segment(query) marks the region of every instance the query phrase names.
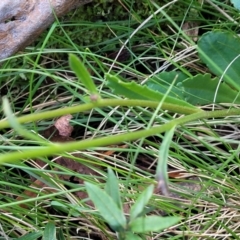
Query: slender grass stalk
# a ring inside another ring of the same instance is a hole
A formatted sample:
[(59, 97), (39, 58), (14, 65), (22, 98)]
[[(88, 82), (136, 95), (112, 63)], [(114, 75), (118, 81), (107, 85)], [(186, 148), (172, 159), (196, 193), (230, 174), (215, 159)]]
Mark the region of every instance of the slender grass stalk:
[(60, 144), (60, 143), (45, 147), (36, 147), (32, 150), (26, 150), (19, 152), (14, 152), (0, 155), (0, 163), (11, 162), (23, 159), (30, 158), (34, 158), (44, 156), (48, 156), (62, 153), (67, 151), (82, 150), (97, 147), (106, 146), (123, 142), (136, 140), (145, 137), (147, 137), (170, 130), (172, 127), (185, 124), (185, 123), (197, 120), (211, 118), (226, 117), (224, 116), (239, 115), (240, 113), (240, 109), (233, 109), (229, 110), (222, 110), (209, 112), (203, 111), (182, 117), (172, 120), (160, 126), (155, 127), (145, 130), (141, 130), (134, 132), (105, 137), (93, 139), (90, 139), (68, 143)]
[[(20, 123), (24, 123), (37, 121), (45, 119), (49, 119), (54, 118), (65, 115), (88, 111), (93, 109), (95, 108), (108, 107), (125, 106), (130, 107), (137, 106), (155, 108), (159, 105), (159, 102), (147, 101), (141, 100), (119, 99), (102, 99), (95, 102), (93, 102), (79, 105), (70, 107), (63, 108), (50, 111), (41, 112), (39, 113), (35, 113), (19, 117), (18, 118), (18, 122)], [(162, 105), (162, 109), (164, 110), (168, 110), (172, 112), (186, 114), (190, 114), (198, 112), (202, 112), (202, 110), (197, 108), (195, 109), (186, 107), (182, 107), (178, 105), (177, 106), (172, 104), (164, 103)], [(10, 124), (6, 119), (1, 121), (0, 122), (0, 129), (6, 128), (10, 126)]]

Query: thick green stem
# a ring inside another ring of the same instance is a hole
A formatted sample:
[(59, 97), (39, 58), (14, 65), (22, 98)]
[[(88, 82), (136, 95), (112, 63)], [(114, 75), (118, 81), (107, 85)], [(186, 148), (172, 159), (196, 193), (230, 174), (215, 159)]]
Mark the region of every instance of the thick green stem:
[[(19, 117), (18, 118), (18, 122), (21, 123), (32, 122), (47, 119), (55, 118), (60, 116), (82, 112), (86, 111), (91, 110), (94, 108), (110, 107), (123, 106), (131, 107), (134, 106), (145, 107), (156, 108), (159, 104), (159, 102), (150, 101), (142, 100), (117, 99), (116, 99), (101, 99), (96, 102), (92, 102), (75, 106), (58, 109), (55, 110), (36, 113), (31, 114)], [(202, 110), (197, 108), (183, 107), (178, 105), (166, 103), (163, 103), (162, 108), (164, 110), (168, 110), (175, 113), (188, 114), (190, 114), (198, 112), (202, 112)], [(1, 121), (0, 122), (0, 129), (6, 128), (11, 126), (7, 120), (3, 120)]]
[(149, 129), (145, 130), (140, 130), (135, 132), (127, 133), (116, 135), (93, 139), (89, 139), (85, 140), (72, 142), (68, 143), (58, 144), (54, 144), (50, 146), (35, 147), (31, 150), (24, 150), (20, 152), (14, 152), (1, 155), (0, 159), (0, 163), (2, 163), (26, 159), (31, 158), (36, 158), (40, 157), (53, 155), (58, 154), (69, 151), (90, 149), (91, 148), (111, 145), (134, 140), (164, 132), (170, 129), (174, 126), (182, 125), (188, 122), (200, 119), (215, 118), (228, 116), (233, 115), (240, 115), (240, 109), (232, 109), (230, 110), (225, 110), (215, 111), (209, 112), (203, 111), (175, 119), (168, 122), (160, 126), (153, 127)]

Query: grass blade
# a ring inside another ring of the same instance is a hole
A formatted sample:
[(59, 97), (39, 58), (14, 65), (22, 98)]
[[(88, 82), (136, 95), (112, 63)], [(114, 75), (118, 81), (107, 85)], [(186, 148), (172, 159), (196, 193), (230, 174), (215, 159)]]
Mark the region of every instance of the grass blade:
[(168, 195), (168, 188), (167, 184), (168, 182), (167, 165), (169, 149), (172, 139), (174, 133), (175, 127), (172, 128), (172, 129), (167, 132), (166, 133), (163, 141), (160, 147), (159, 153), (159, 157), (156, 174), (156, 178), (158, 182), (158, 187), (164, 195)]

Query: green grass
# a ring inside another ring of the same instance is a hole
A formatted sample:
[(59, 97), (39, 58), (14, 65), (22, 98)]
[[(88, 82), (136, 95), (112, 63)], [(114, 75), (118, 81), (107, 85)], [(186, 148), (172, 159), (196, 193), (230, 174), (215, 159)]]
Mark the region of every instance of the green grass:
[[(87, 7), (78, 10), (61, 19), (48, 29), (33, 45), (2, 63), (0, 72), (1, 96), (5, 95), (9, 99), (12, 110), (17, 116), (61, 109), (83, 103), (89, 94), (70, 69), (68, 62), (68, 53), (75, 53), (85, 64), (97, 86), (102, 98), (118, 98), (106, 85), (105, 73), (114, 73), (128, 80), (143, 83), (160, 71), (177, 69), (191, 75), (209, 71), (198, 58), (193, 40), (181, 31), (181, 26), (186, 22), (197, 22), (199, 27), (198, 38), (206, 31), (216, 29), (237, 32), (239, 27), (235, 22), (239, 13), (226, 1), (210, 1), (214, 4), (206, 2), (202, 5), (197, 0), (172, 2), (161, 12), (149, 1), (143, 1), (145, 6), (137, 10), (132, 1), (124, 0), (116, 3), (123, 13), (118, 19), (112, 14), (96, 17), (102, 20), (96, 23), (83, 19), (79, 20), (79, 16)], [(143, 189), (155, 181), (155, 172), (163, 135), (157, 134), (151, 137), (114, 145), (74, 151), (49, 157), (36, 156), (31, 159), (22, 159), (1, 165), (0, 186), (0, 239), (17, 239), (28, 234), (37, 234), (26, 239), (36, 239), (44, 235), (46, 240), (46, 225), (52, 232), (56, 231), (57, 239), (117, 239), (116, 235), (107, 225), (89, 201), (83, 181), (87, 181), (103, 187), (106, 180), (107, 167), (111, 167), (118, 177), (126, 214)], [(240, 239), (240, 234), (238, 224), (240, 191), (239, 182), (239, 116), (224, 118), (193, 121), (177, 128), (170, 148), (168, 164), (170, 174), (179, 171), (178, 177), (182, 174), (182, 179), (171, 179), (170, 187), (171, 197), (155, 194), (149, 203), (152, 208), (150, 214), (173, 216), (181, 216), (182, 220), (179, 224), (160, 233), (155, 232), (140, 236), (144, 239), (236, 239)], [(74, 128), (72, 137), (77, 140), (109, 136), (147, 128), (154, 111), (146, 107), (104, 107), (73, 114), (71, 124)], [(39, 142), (27, 139), (11, 128), (2, 128), (0, 154), (37, 148)], [(32, 133), (48, 140), (54, 132), (47, 134), (46, 130), (54, 124), (56, 117), (22, 124), (24, 128)], [(182, 115), (160, 110), (152, 125), (161, 125)], [(45, 184), (39, 187), (31, 186), (36, 179)], [(113, 54), (119, 54), (124, 60), (115, 61)], [(186, 184), (197, 189), (196, 191), (185, 188)], [(0, 109), (1, 119), (5, 118), (2, 107)], [(110, 11), (109, 4), (103, 12)], [(218, 109), (228, 109), (228, 104)], [(202, 106), (204, 110), (212, 106)], [(68, 169), (73, 162), (77, 164)], [(54, 223), (55, 228), (47, 223)], [(26, 191), (32, 192), (31, 196)]]

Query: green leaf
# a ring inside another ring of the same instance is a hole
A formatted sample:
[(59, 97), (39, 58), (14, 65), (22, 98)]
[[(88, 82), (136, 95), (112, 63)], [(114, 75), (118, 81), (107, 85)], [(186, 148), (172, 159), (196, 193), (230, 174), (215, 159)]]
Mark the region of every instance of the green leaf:
[(218, 89), (218, 86), (220, 79), (216, 78), (211, 79), (211, 75), (209, 74), (199, 74), (191, 78), (190, 78), (182, 82), (181, 84), (184, 89), (185, 100), (191, 103), (191, 104), (198, 105), (196, 104), (202, 105), (212, 103), (214, 102), (214, 97), (216, 92), (216, 97), (215, 102), (218, 103), (240, 103), (240, 96), (236, 90), (232, 89), (229, 85), (224, 82), (221, 82)]
[(160, 147), (159, 153), (159, 157), (157, 167), (156, 174), (156, 178), (158, 182), (158, 186), (161, 190), (161, 191), (164, 195), (168, 195), (168, 183), (167, 164), (168, 160), (169, 150), (172, 140), (173, 134), (174, 136), (175, 127), (172, 128), (172, 129), (165, 133), (165, 135), (162, 143)]
[(158, 232), (170, 227), (178, 223), (181, 219), (180, 217), (166, 217), (152, 216), (148, 216), (146, 217), (142, 217), (138, 218), (131, 222), (129, 226), (130, 226), (131, 231), (135, 232), (136, 233), (146, 233), (151, 231)]
[(111, 227), (113, 230), (118, 231), (116, 232), (123, 231), (126, 227), (126, 219), (123, 212), (122, 212), (112, 198), (96, 185), (86, 182), (85, 183), (85, 184), (88, 194), (90, 198), (93, 202), (96, 207), (99, 211), (101, 215)]
[(118, 180), (111, 168), (108, 168), (108, 176), (107, 181), (105, 187), (106, 192), (113, 200), (119, 208), (120, 209), (122, 209), (121, 199), (119, 189)]
[[(142, 86), (133, 81), (129, 83), (124, 82), (119, 79), (118, 77), (108, 74), (106, 74), (106, 77), (108, 81), (108, 86), (113, 89), (114, 93), (117, 94), (122, 95), (130, 99), (139, 99), (155, 101), (159, 101), (159, 102), (163, 99), (164, 95), (162, 93), (155, 91), (152, 90), (146, 86)], [(179, 99), (167, 96), (164, 102), (173, 104), (192, 108), (193, 109), (197, 109), (196, 107), (186, 102)]]
[(60, 227), (58, 232), (57, 235), (57, 240), (65, 240), (64, 233), (63, 235), (63, 230), (64, 226), (63, 228), (61, 227)]
[(20, 240), (29, 240), (29, 239), (33, 240), (37, 239), (42, 236), (42, 232), (31, 232), (33, 233), (28, 233), (23, 236), (19, 238), (16, 239)]
[(127, 232), (125, 235), (125, 240), (142, 240), (142, 238), (141, 238), (137, 235), (131, 232)]
[(178, 84), (179, 83), (188, 78), (190, 77), (181, 72), (177, 71), (172, 71), (170, 72), (162, 72), (155, 76), (154, 76), (147, 81), (146, 86), (151, 89), (162, 93), (165, 94), (173, 80), (174, 79), (176, 79), (175, 86), (173, 86), (169, 94), (169, 96), (180, 99), (184, 100), (183, 93), (183, 92), (181, 88), (177, 86)]
[(240, 10), (240, 1), (238, 0), (231, 0), (232, 3), (236, 9)]
[(140, 194), (136, 201), (131, 208), (130, 213), (130, 217), (131, 221), (138, 217), (142, 212), (143, 212), (144, 208), (149, 201), (153, 193), (154, 189), (154, 185), (150, 185)]
[(90, 75), (87, 69), (86, 68), (76, 55), (72, 54), (70, 54), (69, 57), (69, 64), (71, 68), (75, 73), (79, 80), (81, 80), (84, 85), (86, 88), (90, 93), (91, 94), (98, 95), (97, 89), (95, 84)]
[(43, 237), (42, 239), (45, 240), (50, 240), (48, 239), (55, 240), (56, 240), (56, 229), (55, 225), (51, 222), (48, 222), (44, 230)]
[(198, 50), (200, 58), (209, 68), (213, 73), (220, 77), (223, 76), (223, 80), (238, 91), (240, 91), (240, 48), (240, 41), (238, 36), (233, 34), (229, 32), (206, 32), (200, 39), (198, 43)]

